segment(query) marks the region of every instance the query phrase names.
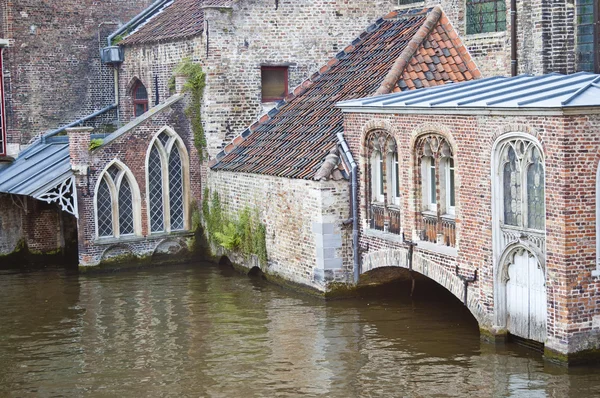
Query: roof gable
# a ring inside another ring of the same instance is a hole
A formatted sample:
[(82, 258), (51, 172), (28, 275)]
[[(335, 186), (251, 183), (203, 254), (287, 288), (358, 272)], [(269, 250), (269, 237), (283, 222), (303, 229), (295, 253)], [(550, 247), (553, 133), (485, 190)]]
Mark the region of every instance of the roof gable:
[(142, 24), (137, 26), (133, 32), (119, 43), (121, 45), (128, 45), (145, 44), (157, 42), (178, 40), (192, 37), (202, 33), (204, 26), (204, 7), (225, 7), (230, 6), (231, 0), (174, 0), (165, 3), (153, 16), (145, 20)]
[[(442, 84), (453, 80), (448, 72), (429, 73), (423, 72), (441, 68), (450, 63), (450, 57), (457, 70), (452, 72), (454, 79), (461, 81), (480, 77), (480, 73), (440, 9), (440, 8), (392, 12), (369, 27), (343, 51), (331, 60), (309, 79), (295, 89), (293, 94), (238, 137), (219, 154), (212, 165), (212, 169), (273, 175), (282, 177), (308, 179), (312, 178), (329, 151), (336, 143), (336, 134), (343, 131), (343, 114), (335, 105), (339, 101), (371, 96), (377, 93), (387, 93), (399, 87), (411, 88)], [(457, 56), (446, 56), (444, 50), (451, 48), (456, 51)], [(409, 73), (412, 87), (404, 77), (404, 73)], [(426, 58), (420, 51), (421, 47), (428, 53)]]

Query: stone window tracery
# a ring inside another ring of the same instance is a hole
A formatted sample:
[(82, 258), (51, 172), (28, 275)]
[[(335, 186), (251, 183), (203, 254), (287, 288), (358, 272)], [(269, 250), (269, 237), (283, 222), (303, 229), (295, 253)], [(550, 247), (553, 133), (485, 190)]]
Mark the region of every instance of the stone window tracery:
[(150, 233), (168, 232), (188, 229), (187, 216), (187, 206), (186, 193), (188, 177), (188, 158), (182, 141), (176, 134), (168, 129), (164, 129), (155, 138), (151, 144), (147, 160), (148, 199), (149, 209)]
[(445, 138), (436, 134), (427, 134), (418, 139), (415, 145), (417, 165), (416, 169), (419, 174), (417, 179), (420, 183), (421, 200), (417, 201), (420, 205), (420, 215), (417, 219), (417, 229), (420, 239), (448, 246), (454, 247), (456, 238), (454, 217), (455, 217), (456, 196), (455, 187), (455, 161), (451, 147)]
[(368, 203), (368, 215), (370, 228), (397, 234), (401, 234), (400, 215), (400, 196), (399, 175), (398, 154), (395, 139), (385, 131), (376, 131), (369, 134), (366, 141), (367, 155), (367, 175), (370, 181), (365, 184), (367, 188), (366, 196)]
[(124, 236), (138, 234), (139, 236), (141, 226), (139, 216), (139, 192), (131, 174), (120, 164), (115, 162), (106, 170), (100, 176), (96, 192), (95, 199), (97, 234), (98, 238), (103, 238), (112, 237), (117, 238)]

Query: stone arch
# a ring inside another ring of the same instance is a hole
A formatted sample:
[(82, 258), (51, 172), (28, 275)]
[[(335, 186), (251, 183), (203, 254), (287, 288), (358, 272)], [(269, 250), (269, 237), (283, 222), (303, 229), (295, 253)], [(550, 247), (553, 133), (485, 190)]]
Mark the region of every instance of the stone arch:
[[(99, 238), (98, 223), (98, 204), (97, 200), (99, 187), (105, 175), (112, 166), (115, 166), (123, 172), (123, 178), (126, 178), (130, 186), (132, 194), (133, 216), (134, 230), (134, 234), (140, 237), (142, 233), (141, 210), (141, 193), (136, 179), (132, 171), (121, 161), (115, 158), (107, 163), (99, 174), (95, 184), (93, 205), (95, 232), (95, 236)], [(111, 195), (117, 194), (115, 192), (111, 191)]]
[[(146, 151), (145, 166), (147, 215), (147, 219), (151, 221), (151, 200), (149, 166), (150, 155), (153, 148), (157, 148), (161, 160), (163, 196), (165, 188), (169, 186), (167, 167), (170, 153), (173, 147), (176, 147), (181, 158), (183, 193), (183, 210), (184, 214), (183, 221), (183, 230), (189, 230), (191, 226), (190, 215), (190, 198), (191, 194), (190, 179), (190, 162), (189, 153), (181, 137), (170, 126), (164, 126), (155, 133), (150, 141)], [(163, 143), (158, 140), (162, 133), (169, 137), (167, 142)], [(166, 232), (171, 232), (171, 225), (169, 221), (165, 225)], [(170, 205), (170, 200), (163, 199), (165, 204)], [(149, 221), (149, 234), (152, 228)], [(167, 207), (162, 211), (167, 212)], [(154, 145), (158, 142), (161, 144)]]
[(119, 243), (121, 244), (117, 244), (111, 245), (105, 249), (100, 257), (100, 263), (115, 262), (125, 262), (133, 259), (137, 257), (133, 249), (128, 245)]
[(185, 250), (186, 246), (184, 242), (183, 243), (180, 239), (170, 238), (159, 241), (153, 251), (153, 256), (158, 255), (173, 255), (178, 254)]
[[(447, 267), (437, 263), (417, 252), (413, 253), (412, 265), (410, 262), (408, 248), (396, 248), (394, 249), (385, 249), (363, 254), (361, 272), (363, 274), (378, 268), (389, 267), (399, 267), (409, 269), (422, 275), (436, 282), (447, 290), (460, 300), (464, 302), (465, 292), (465, 285), (463, 281), (455, 272), (451, 272)], [(466, 308), (467, 307), (480, 326), (488, 326), (490, 323), (483, 306), (479, 300), (478, 290), (468, 285)]]

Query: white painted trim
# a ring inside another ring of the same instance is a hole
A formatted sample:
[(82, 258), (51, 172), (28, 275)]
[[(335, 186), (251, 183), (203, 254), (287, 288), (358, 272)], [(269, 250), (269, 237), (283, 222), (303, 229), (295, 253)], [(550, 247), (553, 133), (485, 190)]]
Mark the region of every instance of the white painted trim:
[[(531, 142), (539, 150), (545, 174), (546, 170), (545, 161), (545, 156), (542, 145), (536, 137), (530, 134), (519, 132), (511, 132), (503, 134), (497, 138), (492, 147), (491, 158), (491, 168), (490, 173), (492, 193), (492, 234), (494, 293), (494, 318), (495, 326), (502, 328), (506, 328), (506, 284), (502, 282), (502, 268), (504, 259), (513, 251), (519, 247), (521, 247), (532, 253), (541, 265), (546, 263), (546, 252), (539, 253), (532, 249), (532, 247), (521, 242), (512, 243), (506, 247), (502, 247), (502, 238), (501, 221), (503, 218), (503, 179), (500, 155), (499, 151), (504, 143), (516, 139), (521, 139)], [(524, 226), (526, 214), (522, 214)], [(526, 195), (525, 190), (522, 186), (522, 195)], [(525, 230), (523, 226), (515, 228)], [(546, 231), (544, 229), (543, 233), (545, 238)], [(526, 207), (526, 198), (523, 206)], [(546, 188), (544, 185), (544, 193), (546, 193)], [(546, 184), (546, 178), (544, 178), (544, 184)], [(544, 202), (544, 207), (546, 210), (546, 205)], [(546, 302), (550, 302), (549, 298)], [(546, 194), (544, 200), (546, 200)]]
[(119, 227), (118, 190), (118, 189), (123, 178), (127, 177), (132, 193), (133, 220), (134, 226), (134, 235), (129, 234), (123, 236), (142, 236), (141, 219), (141, 196), (139, 186), (135, 177), (129, 168), (116, 158), (107, 163), (103, 169), (98, 175), (94, 190), (93, 208), (94, 212), (95, 234), (96, 239), (105, 239), (111, 237), (100, 237), (98, 230), (98, 215), (97, 196), (100, 183), (106, 174), (108, 169), (113, 165), (117, 166), (121, 170), (117, 176), (117, 181), (116, 186), (111, 177), (106, 179), (111, 196), (113, 233), (113, 238), (120, 238)]

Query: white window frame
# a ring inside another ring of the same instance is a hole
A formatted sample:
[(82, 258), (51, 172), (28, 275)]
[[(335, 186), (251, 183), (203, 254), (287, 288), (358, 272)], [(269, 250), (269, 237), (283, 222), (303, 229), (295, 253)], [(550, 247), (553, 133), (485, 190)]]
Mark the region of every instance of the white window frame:
[[(96, 182), (94, 193), (94, 209), (95, 235), (97, 239), (118, 239), (122, 237), (141, 236), (141, 196), (138, 184), (131, 170), (121, 162), (116, 159), (107, 164), (100, 174)], [(98, 224), (98, 208), (97, 197), (99, 188), (102, 180), (105, 180), (111, 196), (112, 224), (113, 236), (100, 236)], [(119, 189), (123, 179), (127, 179), (129, 184), (132, 196), (133, 221), (134, 231), (132, 234), (120, 234), (119, 209)], [(108, 171), (114, 164), (120, 170), (114, 182), (111, 177), (104, 179)]]
[(400, 206), (400, 197), (399, 174), (399, 168), (398, 151), (393, 151), (388, 153), (388, 164), (389, 176), (388, 181), (390, 204), (397, 206)]
[[(445, 167), (445, 188), (446, 214), (451, 215), (455, 215), (456, 211), (455, 209), (456, 199), (456, 176), (454, 160), (452, 157), (449, 157), (444, 159)], [(452, 206), (451, 202), (452, 192), (454, 195), (455, 202)]]
[[(189, 156), (186, 148), (181, 138), (174, 130), (167, 126), (165, 126), (156, 133), (155, 133), (147, 149), (145, 166), (146, 182), (146, 191), (148, 230), (148, 235), (157, 235), (179, 231), (188, 231), (191, 227), (189, 206), (190, 204), (190, 183)], [(182, 162), (183, 182), (183, 195), (184, 225), (183, 229), (171, 230), (171, 222), (169, 179), (169, 175), (168, 158), (174, 145), (177, 147)], [(163, 231), (151, 231), (150, 181), (148, 170), (149, 170), (149, 164), (150, 154), (156, 142), (157, 148), (161, 159), (162, 181), (163, 209)], [(157, 139), (164, 132), (169, 138), (165, 146)]]
[(383, 178), (383, 156), (382, 152), (378, 150), (374, 150), (373, 153), (371, 165), (372, 179), (372, 198), (373, 202), (378, 203), (384, 203), (384, 193), (381, 187), (384, 185)]
[[(437, 212), (437, 182), (435, 179), (435, 174), (436, 170), (435, 163), (435, 159), (431, 156), (423, 156), (421, 161), (422, 169), (422, 180), (423, 202), (423, 206), (425, 211), (433, 212)], [(432, 194), (436, 201), (435, 202), (431, 202)], [(434, 175), (432, 181), (431, 173), (433, 171)]]

